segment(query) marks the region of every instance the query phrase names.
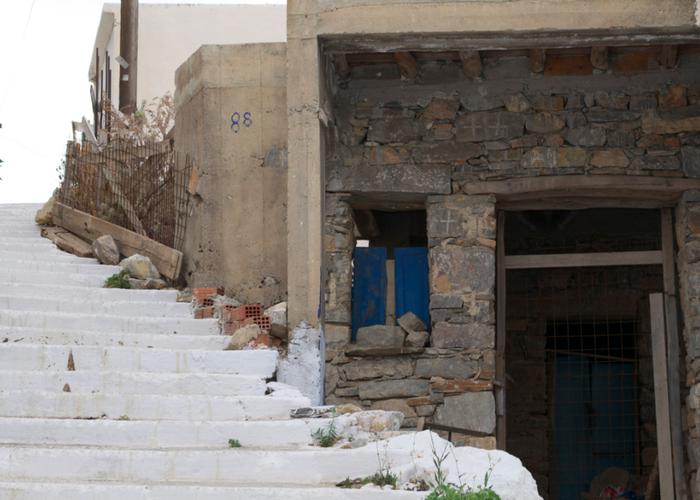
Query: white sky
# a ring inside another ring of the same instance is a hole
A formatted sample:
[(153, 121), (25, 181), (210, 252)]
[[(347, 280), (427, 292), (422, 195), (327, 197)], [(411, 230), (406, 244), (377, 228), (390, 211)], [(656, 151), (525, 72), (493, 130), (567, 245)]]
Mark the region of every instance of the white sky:
[[(57, 168), (65, 151), (65, 144), (71, 137), (71, 121), (92, 117), (87, 74), (103, 2), (102, 0), (0, 0), (0, 130), (0, 157), (4, 162), (0, 168), (0, 203), (44, 202), (58, 185)], [(285, 4), (286, 0), (191, 0), (183, 2), (165, 0), (153, 1), (142, 0), (141, 3)]]

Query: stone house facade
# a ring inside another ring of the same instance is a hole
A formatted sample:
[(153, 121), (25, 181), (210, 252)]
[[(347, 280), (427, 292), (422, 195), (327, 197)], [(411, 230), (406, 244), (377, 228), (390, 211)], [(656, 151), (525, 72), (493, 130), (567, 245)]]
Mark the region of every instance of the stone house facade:
[[(449, 427), (460, 442), (486, 448), (503, 448), (520, 457), (536, 477), (543, 498), (579, 498), (595, 477), (614, 465), (627, 470), (629, 490), (642, 491), (658, 469), (660, 498), (700, 498), (697, 474), (700, 459), (697, 322), (700, 287), (696, 270), (700, 255), (700, 55), (694, 3), (686, 0), (595, 2), (514, 1), (510, 2), (316, 1), (289, 3), (286, 57), (286, 142), (264, 147), (286, 150), (287, 291), (290, 328), (304, 320), (322, 329), (325, 341), (325, 402), (404, 411), (406, 428)], [(424, 301), (429, 337), (423, 342), (406, 341), (398, 322), (398, 248), (423, 248), (427, 259)], [(380, 249), (380, 313), (374, 324), (357, 324), (359, 249)], [(269, 62), (263, 52), (255, 62), (263, 81), (280, 62)], [(565, 451), (579, 446), (566, 436), (583, 435), (580, 455)], [(662, 308), (656, 310), (651, 296), (661, 296)], [(211, 126), (227, 128), (227, 115)], [(375, 337), (358, 332), (369, 325)]]

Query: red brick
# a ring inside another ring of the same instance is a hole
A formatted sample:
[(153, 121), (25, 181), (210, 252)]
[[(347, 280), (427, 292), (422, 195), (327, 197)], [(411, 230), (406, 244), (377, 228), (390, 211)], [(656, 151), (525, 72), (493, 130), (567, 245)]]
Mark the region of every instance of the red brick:
[(236, 331), (245, 326), (250, 325), (255, 323), (250, 317), (241, 321), (228, 322), (224, 324), (224, 335), (233, 335)]
[(223, 290), (221, 288), (211, 287), (203, 287), (201, 288), (195, 288), (193, 291), (193, 296), (196, 301), (196, 303), (200, 305), (204, 305), (205, 300), (210, 298), (220, 293), (218, 292)]
[(209, 306), (205, 307), (201, 307), (196, 309), (194, 315), (195, 319), (203, 319), (212, 318), (214, 315), (214, 307), (212, 306)]
[(244, 306), (234, 306), (227, 305), (223, 306), (222, 317), (225, 323), (240, 321), (246, 319), (246, 312)]

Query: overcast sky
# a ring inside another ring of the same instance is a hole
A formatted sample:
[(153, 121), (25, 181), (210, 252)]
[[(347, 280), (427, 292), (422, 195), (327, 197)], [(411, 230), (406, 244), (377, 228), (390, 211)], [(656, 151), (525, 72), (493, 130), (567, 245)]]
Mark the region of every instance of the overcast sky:
[[(58, 185), (57, 169), (67, 142), (71, 137), (71, 121), (92, 116), (87, 76), (92, 50), (103, 2), (99, 0), (0, 0), (0, 135), (0, 158), (4, 162), (0, 168), (0, 203), (44, 202)], [(165, 0), (155, 1), (142, 0), (141, 3), (285, 4), (286, 0), (191, 0), (183, 2)]]

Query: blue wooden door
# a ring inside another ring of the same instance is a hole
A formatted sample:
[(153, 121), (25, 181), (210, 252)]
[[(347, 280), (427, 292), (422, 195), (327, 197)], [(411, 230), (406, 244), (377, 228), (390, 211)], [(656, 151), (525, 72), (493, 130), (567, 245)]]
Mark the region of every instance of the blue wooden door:
[(359, 247), (354, 249), (353, 262), (352, 316), (352, 339), (355, 340), (357, 331), (360, 327), (385, 324), (386, 304), (386, 259), (387, 255), (386, 248), (376, 247)]
[(561, 500), (579, 500), (582, 492), (589, 490), (592, 479), (610, 467), (619, 467), (633, 472), (636, 441), (635, 382), (633, 364), (626, 362), (601, 362), (583, 356), (558, 354), (556, 358), (554, 392), (554, 424), (553, 428), (557, 457), (556, 465), (559, 489), (557, 497)]
[(400, 317), (407, 312), (414, 312), (430, 329), (429, 306), (428, 254), (428, 249), (424, 247), (408, 247), (394, 249), (395, 261), (396, 311), (396, 318)]

